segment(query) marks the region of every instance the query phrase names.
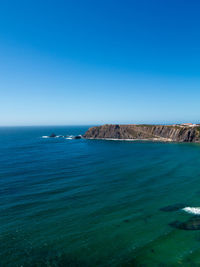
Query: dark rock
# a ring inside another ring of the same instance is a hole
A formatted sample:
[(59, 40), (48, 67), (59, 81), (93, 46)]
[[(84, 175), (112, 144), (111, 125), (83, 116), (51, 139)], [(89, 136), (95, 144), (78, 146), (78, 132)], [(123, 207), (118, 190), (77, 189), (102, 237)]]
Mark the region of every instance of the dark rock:
[(74, 136), (73, 139), (81, 139), (81, 135), (77, 135), (79, 136)]
[(124, 221), (125, 223), (129, 223), (131, 221), (129, 219), (125, 219)]
[(160, 209), (160, 211), (169, 212), (171, 212), (179, 210), (187, 206), (186, 204), (182, 203), (178, 203), (176, 204), (167, 206)]
[(200, 230), (200, 217), (197, 216), (196, 218), (196, 216), (189, 219), (189, 220), (185, 222), (181, 222), (177, 221), (171, 223), (170, 226), (171, 226), (178, 229), (185, 230)]
[(52, 133), (49, 137), (53, 138), (56, 137), (56, 134)]

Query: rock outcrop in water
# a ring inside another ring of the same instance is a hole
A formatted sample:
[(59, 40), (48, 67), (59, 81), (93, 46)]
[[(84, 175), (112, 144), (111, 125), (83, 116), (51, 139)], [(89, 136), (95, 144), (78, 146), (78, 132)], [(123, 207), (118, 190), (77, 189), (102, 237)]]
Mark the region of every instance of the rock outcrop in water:
[(166, 206), (160, 209), (160, 211), (168, 212), (172, 212), (177, 211), (187, 206), (186, 204), (182, 203), (177, 203), (177, 204)]
[(55, 136), (57, 135), (53, 133), (48, 137), (53, 138), (57, 137)]
[(185, 230), (200, 230), (200, 217), (198, 216), (194, 217), (193, 217), (189, 219), (189, 220), (185, 222), (181, 222), (177, 221), (170, 223), (170, 226), (178, 229)]
[(150, 140), (171, 141), (178, 142), (200, 142), (200, 125), (185, 125), (187, 124), (181, 125), (138, 125), (134, 124), (128, 125), (112, 125), (107, 124), (105, 125), (93, 127), (88, 130), (83, 137), (89, 139), (127, 139)]

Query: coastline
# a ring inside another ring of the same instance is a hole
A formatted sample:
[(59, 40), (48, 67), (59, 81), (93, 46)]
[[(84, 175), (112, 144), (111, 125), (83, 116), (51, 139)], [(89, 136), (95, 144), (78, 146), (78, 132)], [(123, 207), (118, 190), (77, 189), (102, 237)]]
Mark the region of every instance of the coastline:
[(89, 139), (112, 140), (136, 141), (151, 141), (172, 142), (189, 142), (196, 143), (200, 142), (200, 125), (144, 125), (128, 124), (130, 125), (109, 124), (100, 126), (96, 126), (89, 128), (83, 136), (83, 138)]
[(132, 142), (137, 141), (147, 141), (158, 142), (156, 141), (161, 142), (175, 142), (172, 139), (168, 138), (158, 138), (146, 139), (148, 138), (144, 139), (127, 139), (123, 138), (125, 139), (119, 138), (85, 138), (83, 139), (94, 140), (98, 140), (113, 141), (134, 141)]

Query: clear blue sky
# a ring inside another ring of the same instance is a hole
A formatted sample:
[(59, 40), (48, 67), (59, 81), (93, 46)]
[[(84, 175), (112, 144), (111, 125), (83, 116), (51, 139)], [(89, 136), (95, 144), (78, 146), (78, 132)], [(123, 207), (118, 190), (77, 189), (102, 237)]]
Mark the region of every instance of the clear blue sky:
[(105, 0), (97, 1), (81, 0), (45, 1), (39, 0), (10, 1), (0, 1), (0, 125), (50, 125), (120, 123), (161, 123), (190, 121), (195, 122), (200, 122), (200, 1), (169, 0), (165, 1), (157, 0)]

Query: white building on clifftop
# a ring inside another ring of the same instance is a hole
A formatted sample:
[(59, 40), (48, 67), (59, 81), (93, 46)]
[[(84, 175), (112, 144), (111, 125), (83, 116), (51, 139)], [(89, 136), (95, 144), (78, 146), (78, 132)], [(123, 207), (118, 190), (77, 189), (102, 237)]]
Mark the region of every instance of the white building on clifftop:
[(190, 123), (182, 123), (181, 126), (193, 127), (197, 125), (196, 124)]

